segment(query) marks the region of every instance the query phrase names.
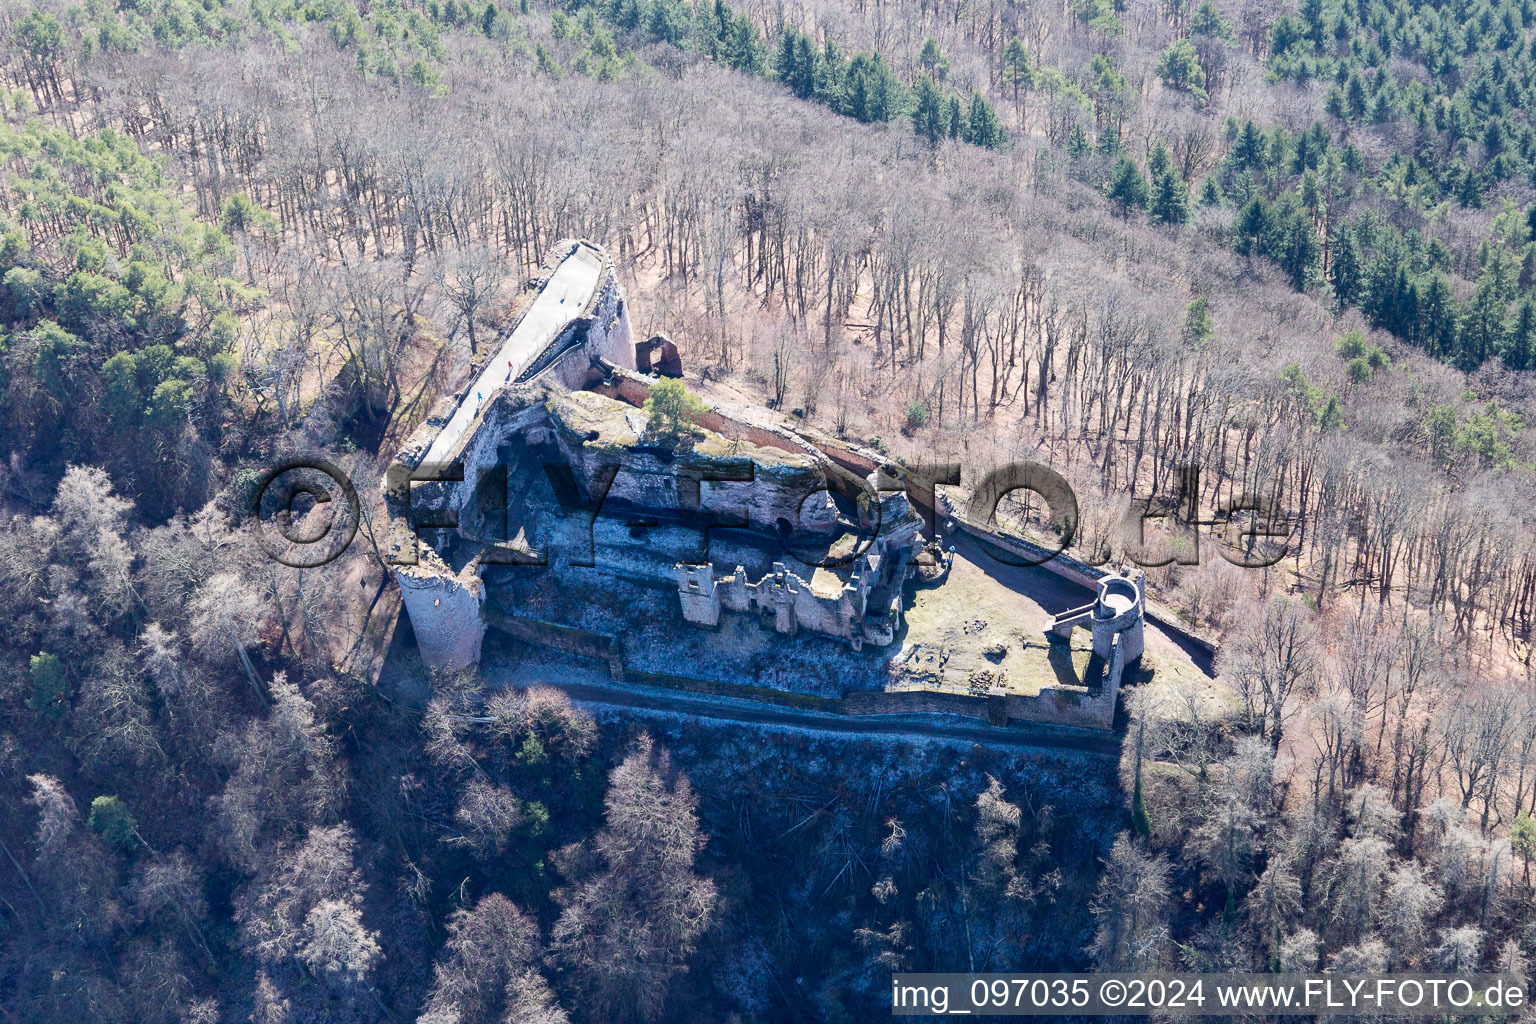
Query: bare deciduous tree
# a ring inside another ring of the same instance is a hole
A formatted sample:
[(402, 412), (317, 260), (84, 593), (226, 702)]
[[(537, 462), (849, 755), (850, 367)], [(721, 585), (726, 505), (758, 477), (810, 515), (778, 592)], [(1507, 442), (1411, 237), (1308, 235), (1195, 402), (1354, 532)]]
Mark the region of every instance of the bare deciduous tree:
[(1125, 833), (1121, 833), (1112, 846), (1092, 909), (1098, 925), (1090, 950), (1100, 968), (1107, 971), (1133, 971), (1154, 969), (1165, 962), (1168, 952), (1171, 887), (1171, 866), (1163, 855), (1150, 853), (1141, 848)]
[(494, 298), (506, 275), (505, 259), (486, 246), (472, 242), (455, 250), (437, 263), (434, 272), (435, 278), (468, 334), (472, 358), (478, 354), (476, 323), (484, 308)]
[(1315, 682), (1316, 661), (1315, 628), (1312, 614), (1299, 604), (1283, 598), (1276, 599), (1254, 610), (1233, 641), (1223, 647), (1220, 668), (1223, 674), (1230, 678), (1242, 699), (1246, 715), (1268, 739), (1273, 749), (1278, 750), (1286, 722), (1300, 710), (1292, 699), (1306, 693)]
[(448, 938), (434, 968), (432, 988), (417, 1024), (500, 1024), (509, 1020), (534, 1024), (565, 1024), (567, 1018), (538, 969), (541, 945), (537, 924), (498, 892), (483, 897), (474, 907), (457, 910), (448, 920)]
[(717, 898), (714, 883), (693, 873), (693, 861), (704, 843), (694, 812), (694, 798), (688, 780), (673, 770), (669, 758), (644, 734), (610, 777), (604, 828), (586, 849), (563, 850), (557, 863), (572, 883), (560, 896), (563, 910), (550, 935), (551, 959), (566, 970), (585, 1007), (610, 1019), (655, 1019), (661, 1012), (670, 978), (686, 968), (687, 957), (712, 918)]

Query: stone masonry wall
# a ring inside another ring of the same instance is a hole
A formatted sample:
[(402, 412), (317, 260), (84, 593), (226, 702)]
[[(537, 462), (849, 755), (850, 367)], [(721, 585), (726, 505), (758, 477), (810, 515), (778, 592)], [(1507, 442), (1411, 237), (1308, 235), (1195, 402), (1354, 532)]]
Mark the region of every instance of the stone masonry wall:
[(485, 595), (483, 583), (474, 573), (454, 574), (428, 551), (417, 566), (398, 566), (395, 574), (425, 665), (437, 671), (458, 671), (478, 663), (486, 625), (483, 606)]
[(584, 348), (592, 360), (602, 359), (617, 366), (632, 370), (636, 367), (634, 338), (622, 290), (609, 260), (603, 283), (585, 315), (587, 324)]

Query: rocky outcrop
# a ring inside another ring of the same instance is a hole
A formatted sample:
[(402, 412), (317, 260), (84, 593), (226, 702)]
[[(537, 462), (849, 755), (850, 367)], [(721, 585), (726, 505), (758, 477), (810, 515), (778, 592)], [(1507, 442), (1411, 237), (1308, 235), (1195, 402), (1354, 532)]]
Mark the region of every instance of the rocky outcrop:
[(547, 404), (555, 440), (589, 502), (602, 502), (604, 509), (663, 510), (706, 515), (769, 532), (782, 531), (828, 533), (837, 526), (837, 514), (822, 468), (812, 456), (733, 440), (705, 429), (688, 444), (647, 443), (645, 413), (623, 403), (593, 392), (563, 392), (552, 395)]

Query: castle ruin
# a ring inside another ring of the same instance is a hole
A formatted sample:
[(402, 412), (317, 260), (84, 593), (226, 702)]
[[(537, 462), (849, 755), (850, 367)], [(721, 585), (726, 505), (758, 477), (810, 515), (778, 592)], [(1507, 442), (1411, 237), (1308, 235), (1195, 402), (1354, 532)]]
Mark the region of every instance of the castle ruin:
[[(855, 654), (890, 647), (902, 639), (904, 604), (911, 585), (942, 586), (953, 552), (912, 503), (901, 470), (878, 455), (746, 409), (709, 408), (698, 418), (696, 436), (679, 444), (653, 436), (644, 403), (657, 379), (682, 374), (677, 346), (662, 335), (637, 342), (613, 263), (601, 248), (584, 240), (558, 243), (514, 310), (514, 325), (461, 389), (441, 401), (398, 454), (385, 483), (390, 556), (422, 659), (432, 669), (455, 672), (478, 663), (487, 629), (499, 625), (521, 637), (529, 633), (526, 580), (532, 566), (557, 599), (577, 606), (563, 636), (593, 636), (579, 602), (670, 592), (677, 618), (700, 629), (720, 631), (732, 615), (774, 636), (831, 638)], [(1102, 580), (1096, 603), (1058, 616), (1049, 629), (1068, 641), (1076, 624), (1092, 630), (1094, 655), (1108, 671), (1102, 681), (1085, 684), (1084, 693), (1111, 716), (1123, 668), (1142, 655), (1143, 591), (1139, 580), (1116, 576)], [(622, 659), (610, 654), (616, 679), (623, 676)], [(1108, 727), (1104, 711), (1094, 711), (1096, 727)]]

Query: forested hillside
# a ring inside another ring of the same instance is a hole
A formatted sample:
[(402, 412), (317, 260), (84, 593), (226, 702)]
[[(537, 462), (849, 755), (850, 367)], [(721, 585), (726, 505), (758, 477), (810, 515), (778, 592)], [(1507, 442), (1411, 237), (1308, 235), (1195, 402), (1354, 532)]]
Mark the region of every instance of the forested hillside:
[[(932, 0), (855, 3), (244, 0), (44, 0), (0, 9), (0, 450), (0, 805), (0, 1007), (19, 1021), (860, 1021), (880, 1012), (890, 970), (1525, 968), (1535, 948), (1528, 863), (1536, 851), (1536, 685), (1529, 669), (1535, 604), (1536, 128), (1530, 115), (1536, 3), (1359, 2)], [(357, 616), (387, 584), (374, 533), (379, 476), (389, 454), (505, 323), (518, 286), (552, 242), (571, 235), (601, 241), (616, 258), (640, 331), (670, 333), (699, 392), (741, 395), (898, 457), (961, 460), (967, 486), (994, 463), (1032, 457), (1065, 474), (1082, 504), (1079, 554), (1149, 559), (1154, 597), (1221, 639), (1219, 700), (1174, 686), (1130, 691), (1121, 769), (999, 750), (880, 743), (590, 715), (550, 691), (494, 692), (476, 678), (433, 679), (408, 657), (374, 691), (340, 668), (357, 646)], [(288, 569), (262, 554), (243, 514), (260, 470), (297, 451), (343, 464), (368, 500), (350, 558), (319, 569)], [(1287, 557), (1262, 570), (1220, 558), (1219, 527), (1262, 498), (1290, 533)], [(1179, 512), (1135, 544), (1116, 524), (1147, 499)]]

